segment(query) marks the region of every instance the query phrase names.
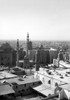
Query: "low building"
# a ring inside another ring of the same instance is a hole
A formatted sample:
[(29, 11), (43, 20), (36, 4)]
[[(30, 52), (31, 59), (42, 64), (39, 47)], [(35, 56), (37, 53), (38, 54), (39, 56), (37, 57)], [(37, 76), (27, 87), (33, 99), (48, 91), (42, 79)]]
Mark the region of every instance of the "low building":
[[(32, 93), (33, 91), (31, 88), (35, 86), (37, 86), (41, 84), (41, 81), (38, 79), (36, 79), (32, 76), (34, 75), (28, 76), (25, 77), (25, 75), (22, 77), (20, 77), (16, 76), (18, 77), (14, 77), (12, 78), (13, 77), (8, 78), (8, 75), (5, 79), (4, 81), (4, 79), (0, 81), (1, 82), (0, 85), (0, 98), (1, 96), (5, 97), (3, 96), (9, 96), (7, 97), (12, 96), (16, 96), (14, 97), (21, 96), (28, 95)], [(7, 73), (6, 72), (6, 74), (7, 74)], [(13, 74), (12, 73), (12, 75), (13, 75)]]
[(58, 59), (53, 59), (53, 65), (57, 67), (60, 65), (58, 64), (58, 62), (59, 64)]

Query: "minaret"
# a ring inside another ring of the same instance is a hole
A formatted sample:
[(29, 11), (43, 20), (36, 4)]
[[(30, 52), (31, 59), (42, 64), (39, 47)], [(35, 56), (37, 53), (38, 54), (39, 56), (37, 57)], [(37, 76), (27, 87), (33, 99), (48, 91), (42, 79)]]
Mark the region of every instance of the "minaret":
[(58, 66), (59, 68), (59, 63), (60, 57), (59, 59), (60, 53), (58, 53)]
[(27, 58), (28, 56), (28, 51), (29, 39), (29, 33), (27, 31)]
[(59, 66), (60, 56), (61, 50), (60, 50), (58, 54), (58, 68)]
[(39, 63), (38, 59), (39, 61), (38, 56), (38, 50), (37, 50), (35, 55), (35, 59), (36, 69), (34, 70), (39, 71)]
[(16, 60), (16, 66), (19, 66), (19, 39), (17, 39), (17, 57), (16, 55), (17, 59), (16, 57), (17, 62)]

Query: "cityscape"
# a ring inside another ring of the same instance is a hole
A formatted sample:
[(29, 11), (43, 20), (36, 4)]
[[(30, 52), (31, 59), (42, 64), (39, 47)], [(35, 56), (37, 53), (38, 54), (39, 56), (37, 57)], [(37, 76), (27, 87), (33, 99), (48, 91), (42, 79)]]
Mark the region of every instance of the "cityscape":
[(0, 100), (70, 100), (70, 0), (0, 0)]
[[(27, 34), (25, 45), (26, 44), (25, 48), (22, 47), (22, 45), (20, 45), (20, 43), (19, 39), (16, 40), (16, 44), (15, 47), (17, 48), (13, 48), (9, 42), (3, 42), (0, 48), (0, 90), (1, 88), (0, 98), (4, 100), (4, 99), (13, 100), (33, 100), (65, 100), (69, 99), (70, 94), (69, 90), (70, 68), (70, 56), (69, 45), (63, 43), (65, 42), (61, 42), (61, 44), (59, 44), (60, 42), (57, 43), (60, 45), (59, 48), (54, 46), (54, 49), (50, 44), (47, 48), (42, 46), (44, 45), (41, 43), (40, 42), (40, 46), (35, 46), (34, 48), (32, 41), (30, 41), (30, 37), (28, 31)], [(58, 76), (58, 80), (57, 78)]]

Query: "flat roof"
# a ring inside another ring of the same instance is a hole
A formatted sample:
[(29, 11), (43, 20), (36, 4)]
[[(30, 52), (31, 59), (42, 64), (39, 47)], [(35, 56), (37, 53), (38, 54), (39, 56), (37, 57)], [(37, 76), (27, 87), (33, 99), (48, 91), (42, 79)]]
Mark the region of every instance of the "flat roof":
[[(52, 74), (48, 74), (47, 70), (45, 69), (44, 71), (44, 67), (42, 70), (42, 67), (40, 71), (38, 71), (38, 74), (45, 75), (43, 76), (48, 77), (55, 80), (60, 81), (63, 83), (61, 84), (66, 83), (70, 83), (70, 74), (68, 74), (65, 72), (69, 71), (67, 69), (65, 70), (54, 70), (56, 71), (52, 70), (48, 70), (51, 72), (52, 72)], [(66, 74), (68, 75), (66, 76), (65, 74)], [(63, 76), (63, 78), (60, 77)]]
[[(16, 66), (12, 68), (10, 68), (14, 70), (14, 69), (18, 69), (20, 72), (20, 70), (24, 71), (24, 69), (20, 67)], [(17, 71), (18, 70), (16, 70), (16, 71)]]
[(17, 75), (12, 74), (6, 71), (1, 71), (0, 74), (0, 79), (11, 78), (17, 77)]
[(60, 61), (59, 64), (65, 67), (70, 68), (70, 64), (63, 61)]
[(0, 86), (0, 95), (4, 95), (8, 94), (15, 93), (15, 92), (12, 87), (8, 84), (3, 84), (1, 85)]
[(54, 89), (52, 89), (52, 88), (47, 86), (43, 84), (42, 85), (32, 88), (40, 93), (46, 95), (44, 96), (48, 96), (48, 94), (53, 94), (54, 93)]
[(70, 91), (70, 84), (63, 84), (65, 85), (61, 85), (60, 87), (69, 91)]
[[(40, 97), (35, 95), (34, 97), (34, 94), (31, 94), (27, 96), (23, 96), (16, 100), (40, 100), (42, 99)], [(22, 99), (20, 99), (20, 98), (21, 98)]]
[(36, 82), (41, 80), (37, 79), (35, 79), (33, 75), (30, 76), (26, 76), (26, 78), (17, 77), (17, 78), (6, 79), (7, 82), (10, 83), (17, 83), (18, 85), (30, 83)]
[(51, 48), (50, 47), (49, 51), (57, 51), (57, 49)]

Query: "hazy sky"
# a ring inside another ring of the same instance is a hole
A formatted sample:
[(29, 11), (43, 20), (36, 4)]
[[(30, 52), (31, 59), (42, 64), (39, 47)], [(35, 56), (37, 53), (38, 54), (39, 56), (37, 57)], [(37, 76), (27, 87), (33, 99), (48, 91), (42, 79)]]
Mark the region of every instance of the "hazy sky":
[(30, 39), (33, 40), (70, 40), (70, 0), (0, 0), (0, 39), (17, 39), (17, 38), (25, 40), (26, 38), (27, 33), (28, 31), (30, 35)]

